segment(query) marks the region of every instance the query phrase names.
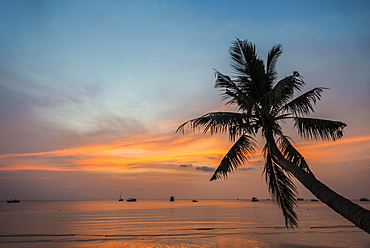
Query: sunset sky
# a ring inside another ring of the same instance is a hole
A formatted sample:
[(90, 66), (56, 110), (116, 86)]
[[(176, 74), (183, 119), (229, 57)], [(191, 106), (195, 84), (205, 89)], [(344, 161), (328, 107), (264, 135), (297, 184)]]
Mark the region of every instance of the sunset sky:
[[(221, 199), (269, 197), (262, 173), (263, 165), (260, 149), (256, 153), (255, 157), (226, 180), (208, 181), (231, 144), (226, 136), (211, 136), (188, 131), (183, 134), (175, 132), (178, 126), (188, 120), (212, 111), (227, 110), (214, 87), (214, 68), (225, 74), (232, 75), (228, 50), (234, 38), (247, 39), (256, 44), (259, 55), (265, 60), (268, 50), (275, 44), (282, 44), (285, 49), (277, 65), (280, 79), (297, 71), (304, 77), (307, 91), (317, 86), (327, 87), (313, 117), (344, 121), (347, 125), (344, 138), (336, 142), (306, 141), (299, 138), (288, 122), (285, 131), (294, 138), (297, 147), (306, 158), (317, 178), (339, 193), (351, 199), (370, 196), (370, 5), (369, 1), (185, 1), (156, 0), (120, 1), (32, 1), (2, 0), (0, 7), (0, 199), (17, 198), (25, 200), (102, 199), (117, 199), (122, 189), (123, 197), (136, 197), (140, 199), (167, 199), (172, 195), (180, 199)], [(310, 198), (311, 194), (298, 183), (299, 196)], [(259, 148), (264, 144), (259, 137)]]

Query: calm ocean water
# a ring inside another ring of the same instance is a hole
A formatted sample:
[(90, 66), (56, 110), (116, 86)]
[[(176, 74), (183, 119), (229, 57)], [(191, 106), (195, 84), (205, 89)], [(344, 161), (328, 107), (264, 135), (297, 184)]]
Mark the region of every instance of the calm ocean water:
[[(11, 204), (4, 202), (0, 202), (0, 247), (128, 247), (132, 248), (175, 247), (283, 247), (291, 248), (296, 247), (306, 248), (311, 247), (370, 247), (370, 236), (331, 210), (321, 202), (300, 201), (298, 211), (300, 222), (299, 229), (287, 230), (284, 226), (284, 222), (280, 211), (274, 203), (269, 201), (252, 202), (248, 200), (200, 200), (196, 203), (186, 200), (177, 200), (173, 202), (162, 200), (140, 200), (136, 202), (100, 201), (29, 201)], [(370, 207), (368, 202), (358, 203), (366, 208)]]

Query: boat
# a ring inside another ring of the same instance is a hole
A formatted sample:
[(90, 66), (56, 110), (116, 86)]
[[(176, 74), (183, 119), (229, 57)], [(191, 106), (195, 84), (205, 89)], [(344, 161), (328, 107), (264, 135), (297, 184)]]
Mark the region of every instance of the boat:
[(259, 202), (259, 199), (256, 197), (252, 197), (251, 201), (254, 202)]
[(362, 197), (358, 200), (361, 201), (369, 201), (369, 199), (367, 198)]
[(198, 200), (194, 199), (193, 198), (192, 202), (198, 202)]
[(171, 196), (170, 199), (171, 202), (174, 202), (174, 196)]
[(316, 199), (311, 199), (312, 202), (318, 202), (320, 200)]
[(129, 202), (136, 202), (137, 201), (136, 198), (127, 198), (126, 201)]
[(118, 200), (119, 201), (123, 201), (122, 195), (122, 191), (121, 190), (120, 196)]
[(297, 201), (304, 201), (304, 198), (297, 198)]
[(21, 201), (17, 199), (10, 199), (6, 201), (8, 202), (6, 203), (18, 203)]

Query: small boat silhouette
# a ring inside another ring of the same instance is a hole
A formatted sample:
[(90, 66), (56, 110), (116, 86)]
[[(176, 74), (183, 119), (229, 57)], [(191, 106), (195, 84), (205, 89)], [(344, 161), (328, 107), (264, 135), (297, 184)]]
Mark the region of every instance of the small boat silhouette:
[(123, 201), (122, 195), (122, 191), (121, 191), (118, 201)]

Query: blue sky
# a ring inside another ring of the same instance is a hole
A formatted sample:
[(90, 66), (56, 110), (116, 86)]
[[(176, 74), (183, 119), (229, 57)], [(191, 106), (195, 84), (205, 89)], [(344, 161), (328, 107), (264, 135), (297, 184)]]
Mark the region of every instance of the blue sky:
[[(368, 126), (370, 115), (368, 110), (370, 95), (369, 49), (370, 39), (370, 3), (366, 1), (103, 1), (0, 1), (0, 151), (5, 157), (0, 162), (4, 175), (0, 180), (0, 185), (8, 190), (0, 195), (0, 199), (16, 196), (23, 198), (30, 194), (23, 189), (12, 190), (13, 183), (22, 183), (22, 178), (30, 178), (23, 188), (36, 188), (33, 198), (41, 198), (46, 195), (40, 185), (54, 186), (59, 198), (77, 197), (86, 188), (93, 189), (89, 177), (100, 178), (103, 192), (89, 197), (115, 196), (117, 188), (127, 187), (127, 174), (135, 175), (142, 197), (163, 196), (146, 191), (163, 188), (145, 182), (145, 170), (158, 174), (156, 185), (168, 185), (168, 181), (161, 181), (164, 174), (179, 179), (183, 173), (181, 164), (193, 164), (188, 176), (198, 182), (192, 189), (205, 188), (204, 195), (215, 199), (214, 188), (221, 187), (225, 192), (220, 198), (229, 196), (239, 181), (253, 174), (255, 193), (266, 194), (266, 187), (261, 180), (261, 167), (246, 165), (257, 170), (242, 171), (227, 181), (209, 186), (208, 178), (211, 173), (194, 168), (213, 168), (217, 166), (217, 159), (210, 161), (168, 158), (163, 161), (136, 163), (135, 171), (124, 163), (121, 169), (104, 164), (93, 169), (94, 173), (76, 166), (85, 162), (72, 162), (65, 157), (46, 157), (40, 153), (80, 149), (98, 145), (124, 143), (129, 140), (130, 144), (160, 140), (168, 143), (161, 143), (171, 156), (175, 154), (167, 144), (185, 138), (173, 133), (182, 122), (210, 111), (223, 109), (218, 90), (213, 89), (215, 68), (226, 74), (231, 73), (228, 49), (234, 38), (247, 39), (256, 44), (258, 52), (263, 59), (271, 47), (280, 42), (285, 50), (278, 63), (279, 76), (283, 77), (297, 71), (304, 76), (308, 90), (317, 86), (330, 87), (317, 107), (316, 117), (340, 120), (348, 124), (345, 138), (361, 142), (349, 146), (358, 148), (356, 155), (347, 147), (348, 157), (340, 161), (349, 167), (319, 166), (320, 160), (313, 159), (313, 167), (327, 180), (350, 197), (359, 197), (354, 191), (370, 184), (361, 179), (353, 191), (342, 189), (336, 178), (345, 177), (351, 169), (350, 181), (370, 173), (367, 152), (370, 147)], [(140, 154), (145, 158), (159, 152), (149, 151), (143, 146), (125, 150), (130, 154)], [(227, 151), (227, 140), (217, 139), (216, 146), (226, 148), (212, 155), (203, 153), (204, 157), (222, 157), (222, 151)], [(184, 183), (178, 183), (176, 194), (191, 197)], [(66, 173), (72, 173), (76, 178), (58, 186), (54, 180), (63, 181)], [(39, 169), (39, 158), (48, 163), (45, 169)], [(76, 189), (73, 197), (65, 192), (62, 188)], [(322, 168), (333, 168), (336, 179), (330, 176), (331, 171)], [(240, 190), (234, 195), (241, 198), (241, 194), (250, 194)], [(113, 173), (118, 178), (109, 185)], [(47, 179), (38, 180), (35, 173)], [(23, 155), (26, 160), (10, 154)], [(348, 164), (357, 164), (353, 170)]]

